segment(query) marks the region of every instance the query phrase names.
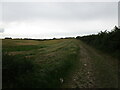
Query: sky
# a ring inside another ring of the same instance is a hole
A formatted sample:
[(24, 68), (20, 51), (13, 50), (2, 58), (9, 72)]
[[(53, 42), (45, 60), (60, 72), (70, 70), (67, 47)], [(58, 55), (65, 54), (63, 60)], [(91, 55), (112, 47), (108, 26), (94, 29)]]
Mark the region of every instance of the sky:
[(85, 35), (98, 33), (99, 31), (103, 31), (107, 29), (109, 31), (116, 25), (118, 25), (118, 3), (116, 2), (3, 2), (1, 3), (0, 4), (0, 11), (2, 12), (2, 16), (1, 21), (2, 19), (3, 23), (0, 21), (1, 26), (0, 27), (0, 33), (1, 37), (23, 38), (29, 38), (44, 39), (51, 38), (72, 37), (81, 36)]

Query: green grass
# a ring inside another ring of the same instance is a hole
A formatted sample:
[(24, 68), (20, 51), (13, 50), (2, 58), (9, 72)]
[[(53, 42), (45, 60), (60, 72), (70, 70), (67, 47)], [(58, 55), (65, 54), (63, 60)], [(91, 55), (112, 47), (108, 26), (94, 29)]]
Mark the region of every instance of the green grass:
[[(72, 68), (77, 64), (78, 60), (78, 56), (79, 48), (77, 40), (73, 39), (68, 39), (70, 40), (64, 39), (60, 40), (54, 40), (44, 41), (24, 40), (3, 40), (3, 88), (38, 88), (42, 87), (46, 88), (59, 87), (61, 86), (60, 78), (66, 78)], [(31, 45), (28, 43), (31, 43), (35, 45)], [(13, 53), (15, 54), (10, 54)]]

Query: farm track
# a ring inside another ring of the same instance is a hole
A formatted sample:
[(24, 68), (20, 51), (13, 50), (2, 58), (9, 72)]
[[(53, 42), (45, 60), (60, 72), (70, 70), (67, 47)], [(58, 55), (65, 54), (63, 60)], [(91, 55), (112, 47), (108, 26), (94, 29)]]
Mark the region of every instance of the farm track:
[[(111, 57), (103, 55), (104, 54), (99, 53), (95, 50), (91, 48), (82, 42), (80, 40), (80, 44), (79, 59), (79, 63), (77, 65), (75, 70), (71, 72), (66, 80), (64, 80), (64, 82), (62, 86), (62, 88), (116, 88), (118, 87), (118, 83), (117, 68), (118, 70), (117, 65), (117, 60), (116, 60), (112, 58), (111, 60)], [(103, 61), (102, 64), (96, 62), (98, 62), (100, 61), (98, 60)], [(99, 64), (100, 64), (102, 65), (96, 65)], [(98, 74), (103, 74), (101, 75)], [(103, 72), (104, 71), (106, 72)], [(109, 73), (110, 72), (112, 73)]]

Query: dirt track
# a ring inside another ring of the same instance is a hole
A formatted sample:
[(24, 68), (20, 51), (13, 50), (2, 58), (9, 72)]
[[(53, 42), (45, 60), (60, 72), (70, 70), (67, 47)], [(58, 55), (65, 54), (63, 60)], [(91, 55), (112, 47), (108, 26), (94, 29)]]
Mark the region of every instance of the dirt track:
[(117, 88), (118, 86), (118, 77), (117, 70), (118, 72), (117, 68), (118, 70), (117, 65), (117, 60), (105, 55), (100, 53), (88, 46), (82, 42), (80, 42), (80, 48), (79, 57), (79, 61), (80, 61), (76, 67), (77, 68), (73, 71), (71, 71), (71, 72), (66, 80), (64, 80), (64, 82), (62, 86), (64, 88), (112, 88), (110, 87), (114, 88)]

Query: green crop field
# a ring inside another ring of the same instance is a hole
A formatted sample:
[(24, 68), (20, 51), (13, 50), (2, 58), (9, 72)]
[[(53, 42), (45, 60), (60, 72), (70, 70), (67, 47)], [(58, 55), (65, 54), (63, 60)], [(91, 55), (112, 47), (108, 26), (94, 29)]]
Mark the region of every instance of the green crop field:
[(3, 85), (2, 83), (3, 88), (55, 88), (117, 88), (118, 86), (118, 60), (108, 55), (89, 46), (83, 42), (79, 40), (75, 39), (64, 39), (46, 40), (42, 41), (34, 40), (23, 40), (7, 39), (3, 39), (2, 42), (2, 69), (3, 81), (2, 79)]

